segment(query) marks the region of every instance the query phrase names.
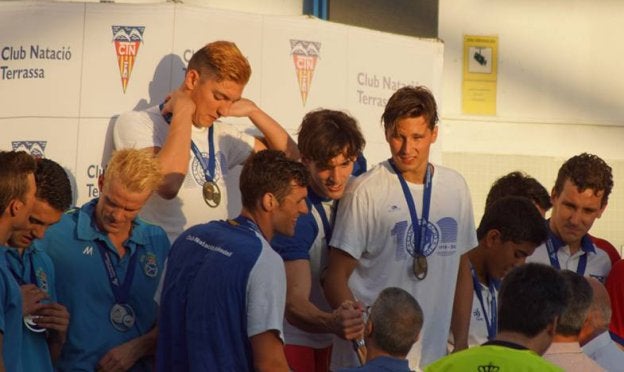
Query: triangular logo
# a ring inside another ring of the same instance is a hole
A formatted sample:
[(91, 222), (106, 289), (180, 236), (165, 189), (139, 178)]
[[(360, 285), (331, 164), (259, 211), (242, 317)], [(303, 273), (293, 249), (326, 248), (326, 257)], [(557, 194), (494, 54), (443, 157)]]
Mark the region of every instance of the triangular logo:
[(118, 64), (122, 85), (123, 92), (125, 93), (133, 68), (139, 48), (139, 46), (143, 41), (144, 26), (112, 26), (113, 38), (114, 45), (117, 57)]
[(305, 106), (309, 93), (315, 68), (318, 60), (320, 57), (320, 51), (321, 43), (309, 41), (290, 39), (291, 53), (293, 57), (293, 61), (296, 69), (296, 73), (303, 105)]

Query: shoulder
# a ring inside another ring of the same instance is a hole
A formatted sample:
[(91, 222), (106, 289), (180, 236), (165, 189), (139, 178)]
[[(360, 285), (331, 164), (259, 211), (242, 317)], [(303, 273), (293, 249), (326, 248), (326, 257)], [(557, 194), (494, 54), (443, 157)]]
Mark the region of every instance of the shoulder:
[(138, 121), (141, 122), (149, 122), (164, 121), (158, 109), (158, 106), (154, 106), (145, 110), (139, 111), (128, 111), (123, 113), (119, 115), (115, 121), (115, 126), (122, 126), (134, 124)]
[(387, 189), (387, 185), (395, 180), (396, 180), (396, 174), (392, 171), (388, 161), (383, 161), (359, 176), (351, 179), (347, 186), (346, 192), (358, 193), (372, 190)]

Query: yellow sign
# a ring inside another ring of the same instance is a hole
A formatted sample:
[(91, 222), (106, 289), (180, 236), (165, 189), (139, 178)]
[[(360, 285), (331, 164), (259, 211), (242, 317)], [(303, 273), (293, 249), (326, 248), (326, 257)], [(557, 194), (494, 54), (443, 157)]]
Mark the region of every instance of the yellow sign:
[(462, 112), (466, 114), (487, 115), (496, 115), (497, 72), (498, 66), (498, 36), (482, 36), (464, 35), (464, 42), (462, 100)]

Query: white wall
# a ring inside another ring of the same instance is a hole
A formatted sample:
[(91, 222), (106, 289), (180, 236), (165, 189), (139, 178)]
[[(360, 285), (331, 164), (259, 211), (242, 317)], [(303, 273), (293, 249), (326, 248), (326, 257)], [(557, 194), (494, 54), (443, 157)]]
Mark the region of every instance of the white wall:
[[(618, 71), (624, 54), (624, 45), (621, 41), (624, 2), (587, 0), (521, 1), (440, 0), (439, 36), (445, 43), (442, 104), (443, 158), (446, 163), (464, 173), (472, 190), (476, 218), (480, 218), (487, 189), (494, 179), (509, 171), (519, 169), (527, 171), (537, 178), (550, 190), (558, 168), (565, 159), (582, 152), (595, 153), (607, 161), (614, 169), (615, 188), (604, 216), (594, 226), (593, 232), (609, 240), (618, 247), (624, 245), (624, 231), (620, 222), (624, 217), (624, 186), (618, 183), (624, 167), (622, 144), (624, 137), (624, 75)], [(469, 116), (461, 114), (462, 60), (462, 42), (464, 35), (496, 35), (499, 39), (498, 111), (496, 116), (488, 117)]]

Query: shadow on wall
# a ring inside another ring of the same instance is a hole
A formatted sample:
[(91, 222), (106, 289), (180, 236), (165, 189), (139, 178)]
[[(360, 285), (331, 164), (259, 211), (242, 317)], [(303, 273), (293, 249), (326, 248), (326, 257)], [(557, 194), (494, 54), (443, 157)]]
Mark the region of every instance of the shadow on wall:
[(186, 69), (186, 65), (178, 55), (174, 54), (168, 54), (161, 59), (156, 68), (151, 82), (149, 84), (149, 101), (142, 99), (138, 101), (134, 108), (135, 111), (140, 111), (152, 106), (161, 104), (165, 99), (170, 91), (176, 89), (183, 81)]

